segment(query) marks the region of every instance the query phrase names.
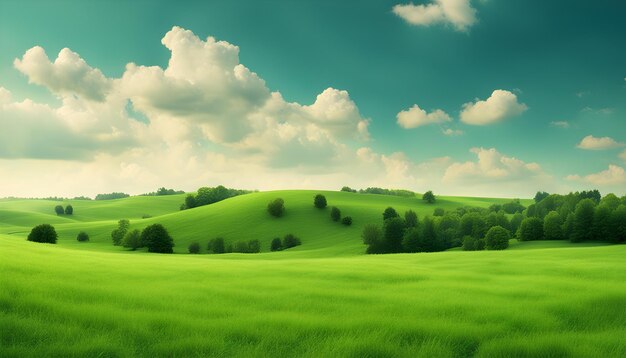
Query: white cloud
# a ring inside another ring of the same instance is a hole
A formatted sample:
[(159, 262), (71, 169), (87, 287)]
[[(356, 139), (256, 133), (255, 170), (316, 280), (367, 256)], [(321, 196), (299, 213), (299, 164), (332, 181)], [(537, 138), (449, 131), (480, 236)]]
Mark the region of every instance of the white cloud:
[(516, 116), (526, 111), (528, 107), (524, 103), (519, 103), (516, 95), (511, 92), (504, 90), (494, 90), (489, 98), (483, 101), (478, 100), (474, 103), (464, 103), (460, 116), (461, 121), (467, 124), (474, 125), (485, 125), (498, 122), (510, 117)]
[(619, 158), (621, 158), (626, 164), (626, 149), (619, 154)]
[(458, 136), (463, 134), (465, 133), (461, 130), (454, 130), (450, 128), (448, 128), (444, 130), (441, 132), (445, 135), (450, 136)]
[(602, 186), (608, 186), (621, 184), (626, 183), (626, 174), (623, 168), (616, 165), (610, 164), (608, 167), (608, 169), (600, 172), (587, 175), (582, 177), (578, 175), (570, 175), (566, 177), (567, 180), (574, 181), (578, 181), (595, 185)]
[(504, 180), (521, 179), (530, 176), (544, 175), (538, 163), (526, 163), (513, 157), (508, 157), (500, 153), (494, 148), (473, 148), (469, 151), (476, 154), (478, 160), (461, 163), (454, 163), (448, 167), (444, 175), (443, 180), (451, 182), (459, 180), (465, 181), (489, 179), (490, 180)]
[(566, 129), (570, 127), (570, 123), (566, 121), (552, 121), (550, 124), (551, 126), (561, 128)]
[(67, 48), (62, 49), (53, 63), (51, 63), (43, 48), (37, 46), (27, 50), (21, 59), (14, 59), (14, 66), (21, 72), (28, 76), (30, 82), (48, 87), (53, 92), (64, 95), (71, 94), (75, 94), (91, 100), (102, 101), (105, 97), (110, 88), (111, 84), (109, 80), (104, 76), (100, 70), (90, 67), (77, 53), (73, 52)]
[(428, 26), (441, 23), (450, 24), (458, 31), (465, 31), (476, 22), (476, 10), (472, 8), (469, 0), (434, 0), (433, 2), (423, 5), (416, 5), (412, 3), (395, 5), (392, 9), (393, 13), (400, 17), (408, 23), (417, 26)]
[(603, 150), (615, 148), (619, 147), (624, 146), (624, 143), (618, 142), (613, 139), (614, 138), (608, 137), (594, 137), (593, 135), (589, 135), (580, 140), (582, 141), (576, 146), (581, 149), (592, 150)]
[(451, 121), (450, 116), (441, 109), (436, 109), (429, 113), (422, 109), (416, 104), (409, 109), (402, 111), (397, 114), (397, 123), (402, 127), (408, 129), (430, 124), (434, 124), (443, 123)]

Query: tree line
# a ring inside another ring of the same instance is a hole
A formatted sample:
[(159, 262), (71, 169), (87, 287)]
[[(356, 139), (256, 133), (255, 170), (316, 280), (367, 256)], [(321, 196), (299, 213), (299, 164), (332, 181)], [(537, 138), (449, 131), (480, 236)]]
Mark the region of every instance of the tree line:
[(185, 202), (180, 205), (180, 210), (184, 210), (211, 204), (236, 196), (250, 193), (253, 191), (227, 188), (221, 185), (214, 187), (202, 187), (197, 190), (196, 194), (188, 194), (185, 199)]

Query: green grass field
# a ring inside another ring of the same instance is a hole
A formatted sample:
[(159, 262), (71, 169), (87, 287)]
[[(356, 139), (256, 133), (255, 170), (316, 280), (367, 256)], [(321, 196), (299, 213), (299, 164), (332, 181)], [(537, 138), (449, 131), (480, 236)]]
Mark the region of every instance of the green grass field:
[[(159, 197), (138, 197), (109, 201), (73, 201), (75, 217), (57, 217), (52, 210), (57, 202), (34, 200), (0, 200), (0, 356), (100, 356), (187, 356), (428, 357), (537, 357), (626, 357), (626, 324), (625, 245), (576, 245), (565, 242), (513, 242), (509, 250), (473, 252), (453, 251), (424, 254), (366, 255), (359, 235), (364, 224), (381, 221), (383, 208), (393, 206), (400, 212), (413, 208), (421, 217), (437, 207), (450, 209), (461, 205), (486, 206), (506, 199), (442, 198), (433, 207), (415, 199), (324, 191), (328, 201), (355, 219), (351, 228), (330, 221), (328, 211), (312, 207), (313, 191), (283, 191), (248, 194), (205, 207), (179, 212), (183, 196)], [(199, 241), (203, 247), (214, 236), (225, 236), (226, 241), (259, 238), (266, 252), (271, 238), (291, 232), (302, 238), (302, 246), (282, 252), (254, 254), (196, 255), (163, 255), (128, 251), (111, 245), (109, 235), (119, 218), (128, 218), (138, 229), (152, 223), (163, 223), (174, 237), (178, 254), (186, 252), (188, 242)], [(61, 236), (57, 245), (31, 243), (24, 240), (32, 226), (45, 222), (54, 224)], [(275, 220), (265, 212), (266, 203), (277, 197), (285, 198), (285, 217)], [(78, 243), (74, 237), (82, 229), (91, 235), (90, 243)]]

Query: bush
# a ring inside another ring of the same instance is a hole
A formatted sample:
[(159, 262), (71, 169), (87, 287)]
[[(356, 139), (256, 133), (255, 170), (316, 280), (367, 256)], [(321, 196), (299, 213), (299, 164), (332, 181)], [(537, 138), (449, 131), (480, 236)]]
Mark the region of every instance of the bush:
[(284, 213), (285, 208), (284, 207), (284, 201), (282, 198), (278, 198), (268, 204), (267, 209), (267, 210), (272, 216), (277, 217), (282, 217)]
[(238, 241), (234, 243), (233, 248), (233, 252), (238, 253), (248, 253), (249, 247), (248, 243), (244, 241)]
[(173, 248), (174, 244), (172, 238), (164, 227), (160, 224), (154, 224), (147, 227), (142, 231), (141, 236), (141, 240), (148, 248), (148, 252), (163, 253), (173, 253)]
[(341, 213), (339, 209), (339, 208), (333, 206), (331, 209), (331, 211), (330, 216), (333, 221), (339, 221), (341, 217)]
[(197, 242), (192, 242), (188, 247), (188, 252), (191, 254), (199, 254), (200, 250), (200, 244)]
[(494, 226), (487, 231), (485, 238), (485, 248), (488, 250), (503, 250), (508, 248), (510, 235), (509, 231), (501, 226)]
[(65, 212), (64, 208), (62, 207), (64, 206), (58, 205), (56, 206), (55, 207), (55, 213), (58, 215), (63, 215)]
[(437, 216), (439, 217), (444, 216), (445, 212), (443, 208), (436, 208), (435, 210), (434, 208), (433, 216)]
[(352, 223), (352, 218), (349, 216), (345, 216), (347, 217), (342, 218), (341, 222), (343, 225), (350, 226)]
[(294, 234), (288, 234), (283, 238), (282, 245), (283, 249), (288, 249), (297, 246), (301, 245), (301, 240), (293, 235)]
[(526, 217), (521, 223), (519, 230), (519, 240), (522, 241), (541, 240), (543, 237), (543, 221), (536, 217)]
[(389, 219), (384, 222), (384, 240), (386, 248), (388, 252), (395, 253), (402, 252), (402, 242), (404, 234), (405, 226), (404, 220), (399, 217), (394, 217)]
[(422, 199), (428, 203), (429, 204), (431, 204), (435, 202), (436, 200), (435, 196), (431, 190), (430, 190), (423, 194)]
[(347, 186), (345, 186), (341, 188), (342, 193), (343, 192), (348, 192), (355, 193), (358, 191), (355, 189), (353, 189)]
[(270, 249), (270, 251), (281, 251), (282, 249), (282, 244), (281, 239), (277, 237), (278, 238), (274, 238), (271, 242)]
[(73, 209), (72, 205), (67, 205), (64, 211), (66, 215), (73, 215)]
[(327, 204), (327, 200), (326, 200), (325, 196), (321, 195), (322, 194), (317, 194), (314, 199), (314, 206), (317, 208), (322, 209), (326, 208)]
[(128, 230), (129, 226), (130, 225), (128, 220), (126, 219), (122, 219), (118, 221), (118, 228), (112, 231), (111, 236), (113, 243), (115, 246), (119, 246), (121, 243)]
[(87, 233), (83, 231), (81, 231), (77, 236), (77, 241), (82, 242), (84, 242), (89, 241), (89, 237)]
[(144, 246), (142, 240), (140, 231), (138, 229), (134, 229), (134, 230), (127, 232), (122, 240), (121, 244), (123, 247), (131, 249), (133, 251)]
[(402, 243), (402, 247), (404, 252), (413, 253), (424, 251), (423, 244), (419, 230), (415, 228), (411, 228), (411, 229), (407, 231), (403, 238)]
[(49, 224), (42, 224), (33, 228), (27, 238), (28, 241), (43, 243), (47, 243), (56, 244), (58, 236), (53, 226)]
[(405, 221), (407, 228), (412, 228), (417, 226), (418, 224), (418, 218), (416, 213), (412, 210), (409, 210), (405, 212)]
[(384, 210), (383, 215), (383, 221), (385, 221), (392, 218), (399, 217), (399, 216), (395, 209), (391, 207), (388, 207)]
[(468, 251), (480, 251), (484, 249), (485, 245), (485, 240), (483, 239), (478, 239), (472, 236), (468, 235), (466, 235), (465, 237), (464, 235), (462, 246), (463, 250)]
[[(210, 241), (208, 247), (208, 251), (212, 252), (215, 254), (222, 254), (226, 252), (225, 242), (223, 238), (219, 237), (215, 238)], [(229, 251), (232, 252), (232, 249)]]
[(547, 240), (560, 240), (564, 238), (563, 234), (561, 216), (555, 211), (551, 211), (545, 216), (543, 226), (544, 238)]
[(248, 242), (248, 252), (251, 253), (260, 253), (261, 251), (261, 244), (259, 240), (257, 239), (253, 239)]
[(372, 224), (367, 224), (364, 228), (362, 234), (363, 243), (367, 245), (366, 253), (371, 254), (376, 254), (385, 253), (385, 249), (383, 233), (379, 225)]

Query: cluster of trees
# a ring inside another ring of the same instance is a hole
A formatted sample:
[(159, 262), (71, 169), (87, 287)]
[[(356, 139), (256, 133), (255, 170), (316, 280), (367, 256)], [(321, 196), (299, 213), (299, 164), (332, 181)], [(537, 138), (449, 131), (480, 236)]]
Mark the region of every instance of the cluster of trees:
[(351, 188), (347, 186), (341, 187), (341, 191), (346, 192), (350, 192), (364, 194), (371, 194), (388, 195), (406, 197), (413, 197), (416, 195), (413, 191), (401, 189), (388, 189), (376, 187), (369, 187), (365, 189), (356, 190)]
[(139, 196), (160, 196), (171, 195), (184, 194), (185, 192), (181, 190), (167, 189), (164, 186), (160, 188), (156, 190), (158, 191), (142, 194)]
[[(236, 253), (259, 253), (261, 250), (261, 245), (258, 239), (247, 241), (237, 241), (233, 243), (226, 244), (224, 238), (218, 237), (209, 241), (207, 247), (207, 251), (213, 254)], [(200, 251), (200, 245), (198, 242), (194, 242), (189, 245), (188, 250), (190, 254), (198, 254)]]
[(436, 199), (436, 198), (432, 191), (430, 190), (429, 190), (422, 195), (422, 200), (423, 200), (429, 204), (431, 204), (435, 203)]
[(301, 240), (293, 234), (286, 234), (282, 240), (277, 237), (272, 240), (270, 244), (270, 251), (280, 251), (288, 249), (297, 246), (301, 245)]
[(165, 227), (160, 224), (153, 224), (140, 231), (138, 229), (130, 230), (130, 222), (126, 219), (118, 220), (118, 227), (112, 231), (111, 236), (114, 245), (128, 248), (134, 251), (138, 248), (147, 247), (149, 252), (162, 253), (173, 253), (173, 248), (174, 246), (173, 239), (169, 234)]
[[(349, 215), (342, 218), (340, 209), (335, 206), (331, 207), (330, 216), (332, 220), (336, 222), (340, 222), (344, 225), (349, 226), (352, 224), (352, 219)], [(318, 193), (314, 198), (314, 206), (319, 209), (325, 209), (327, 206), (327, 201), (324, 195)]]
[(605, 241), (615, 243), (621, 243), (626, 242), (626, 196), (619, 198), (611, 193), (603, 197), (597, 190), (570, 193), (566, 195), (550, 194), (539, 191), (535, 197), (535, 203), (530, 205), (524, 212), (524, 217), (516, 234), (517, 238), (522, 241), (539, 240), (569, 240), (573, 242), (593, 241)]
[(62, 205), (57, 205), (54, 210), (57, 215), (73, 215), (73, 209), (72, 205), (67, 205), (64, 209)]
[(55, 229), (52, 225), (48, 224), (42, 224), (34, 227), (29, 234), (27, 238), (28, 241), (43, 243), (47, 243), (56, 244), (58, 236)]
[(97, 194), (95, 198), (95, 200), (109, 200), (125, 198), (130, 196), (130, 195), (125, 193), (119, 192), (112, 192), (114, 193)]
[(282, 198), (278, 198), (268, 203), (267, 208), (268, 213), (273, 216), (276, 217), (282, 217), (284, 214), (285, 208), (284, 204), (284, 200)]
[(195, 195), (191, 194), (187, 195), (184, 203), (180, 205), (180, 210), (191, 209), (193, 208), (211, 204), (236, 196), (250, 193), (252, 191), (227, 188), (221, 185), (214, 187), (200, 187)]

